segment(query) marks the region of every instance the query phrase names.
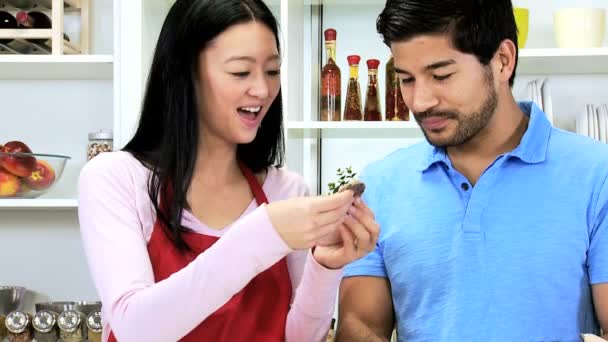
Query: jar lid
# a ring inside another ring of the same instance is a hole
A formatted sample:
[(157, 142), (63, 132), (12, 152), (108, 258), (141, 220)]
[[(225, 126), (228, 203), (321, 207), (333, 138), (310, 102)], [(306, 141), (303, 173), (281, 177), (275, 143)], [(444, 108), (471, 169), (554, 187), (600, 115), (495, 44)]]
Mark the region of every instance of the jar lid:
[(77, 330), (81, 323), (81, 318), (78, 312), (72, 310), (68, 310), (61, 313), (58, 318), (58, 325), (60, 329), (66, 332), (71, 333)]
[(87, 324), (88, 329), (96, 333), (98, 333), (102, 332), (102, 325), (101, 312), (97, 311), (98, 312), (92, 312), (87, 318), (86, 324)]
[(33, 326), (36, 331), (43, 333), (47, 333), (51, 331), (54, 327), (56, 323), (56, 313), (47, 310), (43, 310), (36, 313), (33, 319)]
[(89, 133), (88, 138), (89, 136), (89, 140), (112, 140), (113, 138), (113, 134), (112, 130), (100, 130), (98, 131)]
[(6, 318), (5, 325), (9, 332), (16, 334), (19, 334), (25, 331), (30, 321), (29, 317), (26, 313), (18, 311), (12, 311)]

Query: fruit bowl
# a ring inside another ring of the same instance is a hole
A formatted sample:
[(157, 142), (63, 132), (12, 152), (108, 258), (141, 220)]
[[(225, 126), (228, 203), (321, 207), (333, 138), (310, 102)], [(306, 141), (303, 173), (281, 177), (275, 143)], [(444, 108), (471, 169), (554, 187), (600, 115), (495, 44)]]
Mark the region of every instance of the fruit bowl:
[(36, 198), (48, 192), (61, 177), (66, 163), (71, 158), (67, 156), (46, 154), (15, 152), (4, 152), (0, 151), (0, 198)]

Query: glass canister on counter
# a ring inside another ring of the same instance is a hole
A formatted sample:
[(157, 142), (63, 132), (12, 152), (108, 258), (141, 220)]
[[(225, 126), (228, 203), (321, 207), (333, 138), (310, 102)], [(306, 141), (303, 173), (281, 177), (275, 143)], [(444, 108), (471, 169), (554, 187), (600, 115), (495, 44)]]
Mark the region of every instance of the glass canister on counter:
[(54, 342), (58, 341), (59, 337), (59, 329), (57, 325), (57, 313), (47, 310), (43, 310), (37, 312), (33, 319), (34, 339), (35, 337), (36, 342)]
[(90, 160), (94, 157), (101, 153), (106, 152), (111, 152), (113, 149), (113, 132), (110, 130), (101, 130), (89, 133), (88, 137), (89, 139), (87, 150), (87, 160)]
[(101, 312), (97, 311), (91, 313), (87, 318), (86, 323), (88, 331), (87, 335), (88, 339), (88, 342), (102, 342), (102, 330), (103, 326), (102, 325)]
[(61, 313), (58, 318), (59, 336), (62, 342), (84, 342), (86, 337), (86, 327), (84, 314), (77, 311), (72, 310), (68, 310)]
[(377, 80), (378, 69), (380, 61), (376, 59), (367, 59), (368, 75), (368, 80), (365, 103), (364, 116), (364, 121), (382, 121), (382, 117), (381, 113)]
[(6, 320), (6, 316), (2, 314), (0, 314), (0, 341), (4, 341), (4, 339), (7, 335), (7, 330), (5, 322)]
[(392, 55), (386, 66), (386, 77), (385, 81), (386, 87), (386, 92), (385, 96), (386, 100), (385, 120), (390, 121), (409, 121), (409, 110), (403, 100), (399, 80), (394, 68), (394, 60)]
[(19, 311), (13, 311), (8, 314), (6, 318), (5, 325), (8, 331), (8, 342), (28, 342), (32, 341), (33, 337), (32, 324), (31, 316), (27, 313)]
[(347, 90), (347, 94), (344, 115), (344, 120), (351, 121), (360, 121), (363, 119), (361, 102), (361, 96), (358, 75), (359, 77), (359, 68), (360, 56), (356, 55), (351, 55), (347, 57), (349, 65), (349, 80)]
[(321, 91), (320, 98), (321, 104), (320, 121), (341, 121), (341, 72), (336, 63), (336, 30), (332, 29), (327, 29), (324, 33), (327, 58), (327, 62), (323, 67), (321, 73)]

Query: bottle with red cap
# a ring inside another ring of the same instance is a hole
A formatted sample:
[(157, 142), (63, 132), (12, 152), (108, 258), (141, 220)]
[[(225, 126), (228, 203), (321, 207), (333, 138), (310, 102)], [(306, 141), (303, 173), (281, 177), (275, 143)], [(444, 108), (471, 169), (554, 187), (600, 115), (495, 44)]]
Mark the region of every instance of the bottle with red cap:
[(380, 63), (380, 61), (376, 59), (367, 59), (368, 75), (368, 80), (364, 111), (364, 121), (382, 121), (377, 81), (378, 68)]
[(336, 39), (337, 33), (335, 29), (327, 29), (324, 33), (327, 58), (327, 63), (323, 66), (321, 74), (321, 95), (320, 93), (321, 104), (320, 121), (341, 121), (341, 72), (336, 63)]
[[(37, 11), (32, 11), (28, 12), (24, 11), (17, 12), (16, 19), (20, 28), (33, 29), (51, 29), (52, 25), (51, 18), (46, 15), (45, 13)], [(46, 43), (49, 39), (29, 39), (27, 40), (33, 43), (42, 44)], [(67, 41), (70, 41), (69, 37), (64, 33), (62, 38)]]
[(351, 55), (347, 57), (349, 65), (349, 72), (350, 70), (349, 80), (347, 88), (347, 94), (344, 115), (344, 120), (355, 121), (359, 121), (363, 120), (361, 101), (360, 89), (358, 76), (359, 74), (359, 68), (360, 56), (356, 55)]
[(403, 99), (400, 87), (400, 82), (394, 68), (394, 60), (392, 55), (386, 65), (386, 77), (385, 81), (386, 85), (386, 92), (385, 96), (386, 102), (386, 121), (409, 121), (409, 111)]

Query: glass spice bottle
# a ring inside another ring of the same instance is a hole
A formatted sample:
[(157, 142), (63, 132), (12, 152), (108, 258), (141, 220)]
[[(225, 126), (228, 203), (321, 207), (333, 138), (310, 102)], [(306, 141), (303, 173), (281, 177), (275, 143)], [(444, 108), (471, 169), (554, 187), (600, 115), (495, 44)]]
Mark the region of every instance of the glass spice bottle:
[(323, 67), (321, 73), (321, 92), (320, 96), (321, 102), (321, 110), (320, 121), (341, 121), (341, 72), (335, 61), (336, 61), (336, 38), (337, 34), (335, 29), (328, 29), (324, 32), (327, 60), (326, 64)]
[(386, 93), (385, 97), (386, 101), (386, 121), (409, 121), (409, 110), (403, 100), (399, 80), (394, 68), (394, 60), (392, 55), (386, 66), (386, 77), (385, 81), (386, 87)]
[(54, 342), (58, 341), (59, 337), (59, 333), (57, 325), (57, 314), (54, 312), (46, 310), (42, 310), (37, 312), (33, 319), (34, 339), (35, 337), (36, 342)]
[(5, 323), (6, 327), (8, 331), (8, 342), (28, 342), (32, 341), (33, 337), (31, 320), (31, 316), (29, 314), (19, 311), (13, 311), (7, 315)]
[(6, 316), (1, 314), (0, 315), (0, 341), (4, 341), (4, 339), (7, 335), (7, 329), (5, 324), (6, 318)]
[(376, 59), (367, 59), (368, 73), (368, 80), (366, 96), (365, 102), (364, 117), (364, 121), (382, 121), (382, 117), (381, 113), (377, 80), (378, 69), (380, 61)]
[(88, 342), (102, 342), (102, 327), (101, 312), (97, 311), (91, 313), (87, 318), (86, 323), (88, 330), (87, 337), (88, 335)]
[(103, 152), (111, 152), (113, 149), (113, 134), (111, 130), (100, 130), (98, 131), (89, 133), (88, 137), (89, 141), (87, 148), (87, 160), (91, 159), (97, 155)]
[(362, 113), (361, 98), (358, 75), (359, 71), (359, 66), (360, 56), (356, 55), (351, 55), (347, 57), (350, 73), (349, 78), (344, 116), (344, 120), (354, 121), (359, 121), (363, 119)]
[(60, 338), (62, 342), (84, 342), (86, 329), (83, 317), (84, 315), (79, 312), (71, 310), (68, 310), (61, 313), (58, 318), (58, 323)]

